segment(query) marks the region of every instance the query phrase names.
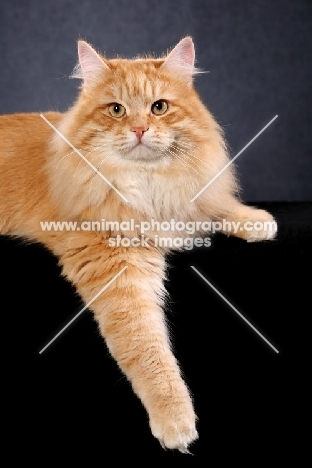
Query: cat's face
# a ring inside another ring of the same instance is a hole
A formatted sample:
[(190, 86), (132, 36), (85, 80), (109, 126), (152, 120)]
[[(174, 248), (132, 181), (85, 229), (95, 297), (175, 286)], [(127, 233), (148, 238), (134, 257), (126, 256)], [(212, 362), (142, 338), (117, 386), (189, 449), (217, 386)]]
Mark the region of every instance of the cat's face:
[(153, 160), (170, 154), (168, 150), (175, 139), (175, 115), (176, 107), (168, 92), (168, 87), (163, 79), (157, 75), (157, 71), (152, 63), (128, 64), (126, 70), (118, 69), (116, 82), (112, 87), (112, 92), (107, 93), (106, 102), (103, 107), (103, 122), (112, 140), (112, 149), (126, 159)]
[(84, 42), (80, 47), (79, 77), (85, 80), (78, 103), (78, 111), (83, 118), (83, 144), (101, 148), (106, 154), (107, 162), (124, 161), (154, 162), (173, 159), (179, 150), (178, 143), (186, 144), (190, 141), (194, 142), (194, 125), (200, 127), (200, 114), (206, 112), (192, 86), (192, 77), (194, 73), (193, 43), (185, 38), (166, 59), (144, 59), (128, 60), (122, 59), (106, 60), (97, 55), (95, 51)]
[(162, 73), (158, 62), (120, 62), (112, 64), (116, 67), (107, 72), (105, 82), (99, 86), (98, 94), (99, 98), (93, 113), (93, 122), (100, 133), (95, 135), (99, 145), (105, 133), (105, 144), (109, 152), (126, 160), (137, 160), (152, 161), (161, 158), (170, 158), (175, 141), (179, 138), (188, 118), (188, 114), (185, 108), (185, 98), (186, 86), (181, 83), (175, 83), (175, 87), (167, 74)]

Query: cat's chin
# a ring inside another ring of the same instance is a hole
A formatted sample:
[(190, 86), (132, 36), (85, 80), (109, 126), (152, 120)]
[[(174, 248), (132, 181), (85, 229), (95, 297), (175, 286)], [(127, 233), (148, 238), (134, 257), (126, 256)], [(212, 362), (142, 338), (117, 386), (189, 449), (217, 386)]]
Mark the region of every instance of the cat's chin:
[(123, 159), (131, 160), (134, 161), (155, 162), (164, 158), (164, 154), (160, 151), (158, 149), (154, 149), (143, 144), (139, 144), (134, 147), (130, 150), (129, 151), (122, 154)]

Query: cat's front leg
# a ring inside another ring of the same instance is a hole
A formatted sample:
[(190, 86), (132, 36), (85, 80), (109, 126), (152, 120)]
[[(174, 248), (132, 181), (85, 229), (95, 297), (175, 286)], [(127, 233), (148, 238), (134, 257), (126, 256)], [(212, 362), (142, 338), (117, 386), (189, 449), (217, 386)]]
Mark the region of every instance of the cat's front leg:
[(181, 376), (177, 362), (171, 351), (162, 305), (164, 292), (163, 285), (165, 263), (162, 255), (153, 248), (110, 248), (100, 242), (92, 245), (89, 240), (87, 245), (76, 243), (61, 259), (64, 273), (76, 286), (86, 304), (110, 281), (114, 279), (123, 268), (127, 267), (93, 303), (91, 307), (111, 353), (131, 383), (134, 390), (147, 410), (152, 433), (160, 442), (164, 448), (176, 449), (186, 453), (190, 444), (197, 438), (196, 417), (189, 392)]
[(277, 232), (277, 223), (271, 214), (264, 210), (245, 205), (232, 198), (226, 201), (226, 210), (222, 206), (222, 219), (219, 220), (221, 230), (225, 234), (237, 237), (245, 240), (248, 242), (255, 242), (274, 239)]

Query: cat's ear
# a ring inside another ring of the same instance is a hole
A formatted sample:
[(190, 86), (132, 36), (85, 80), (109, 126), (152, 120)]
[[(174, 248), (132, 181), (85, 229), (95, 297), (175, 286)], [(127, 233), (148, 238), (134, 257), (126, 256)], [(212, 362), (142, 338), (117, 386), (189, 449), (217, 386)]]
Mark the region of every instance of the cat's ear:
[(188, 36), (182, 39), (174, 48), (169, 54), (166, 58), (162, 66), (163, 67), (168, 70), (177, 73), (186, 80), (189, 86), (191, 86), (193, 79), (193, 75), (199, 72), (194, 66), (195, 60), (195, 53), (194, 44), (192, 38)]
[(107, 65), (98, 53), (85, 41), (79, 40), (78, 43), (78, 55), (79, 61), (77, 65), (73, 71), (71, 78), (75, 78), (82, 79), (84, 87), (87, 87), (91, 85), (95, 84), (101, 80), (105, 74), (109, 69)]

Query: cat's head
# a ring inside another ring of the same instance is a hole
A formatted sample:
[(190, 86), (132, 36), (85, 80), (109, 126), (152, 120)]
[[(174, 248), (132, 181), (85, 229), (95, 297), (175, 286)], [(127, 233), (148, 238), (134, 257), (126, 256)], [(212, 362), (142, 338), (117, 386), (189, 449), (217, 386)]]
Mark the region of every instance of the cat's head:
[[(163, 58), (146, 57), (129, 60), (120, 58), (108, 59), (98, 54), (90, 45), (83, 41), (78, 42), (79, 62), (72, 76), (82, 80), (80, 92), (77, 101), (62, 118), (58, 128), (59, 132), (66, 137), (66, 141), (55, 134), (52, 141), (52, 148), (55, 158), (51, 158), (52, 187), (58, 199), (62, 199), (69, 210), (79, 213), (88, 206), (102, 206), (111, 188), (117, 188), (139, 210), (146, 213), (155, 205), (161, 211), (165, 206), (169, 214), (181, 206), (194, 206), (188, 202), (209, 180), (225, 166), (227, 160), (224, 142), (219, 126), (203, 104), (193, 86), (193, 78), (198, 71), (194, 66), (195, 58), (194, 45), (191, 37), (185, 37)], [(217, 192), (216, 187), (226, 176), (224, 172), (212, 189)], [(98, 172), (104, 177), (95, 177)], [(73, 147), (80, 152), (79, 157)], [(118, 200), (119, 195), (114, 193)]]
[(82, 79), (81, 92), (71, 114), (74, 125), (74, 144), (80, 147), (98, 147), (102, 149), (101, 153), (106, 155), (107, 163), (138, 162), (155, 162), (163, 160), (171, 161), (178, 152), (178, 145), (199, 144), (202, 132), (207, 132), (207, 120), (209, 116), (193, 87), (193, 77), (198, 71), (194, 66), (195, 58), (194, 45), (191, 37), (184, 37), (167, 56), (159, 59), (149, 57), (130, 60), (118, 58), (109, 60), (97, 53), (90, 45), (83, 41), (78, 41), (78, 51), (79, 61), (71, 77)]

